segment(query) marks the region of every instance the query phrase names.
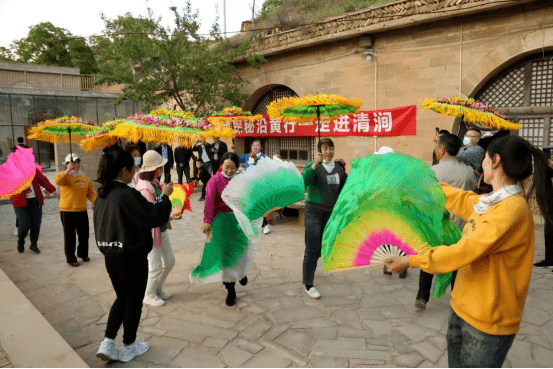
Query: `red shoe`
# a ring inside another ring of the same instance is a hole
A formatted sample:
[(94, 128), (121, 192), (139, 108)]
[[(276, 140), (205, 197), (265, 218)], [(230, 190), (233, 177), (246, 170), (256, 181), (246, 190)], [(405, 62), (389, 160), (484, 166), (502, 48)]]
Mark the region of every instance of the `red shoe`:
[(74, 263), (69, 263), (70, 266), (74, 267), (78, 267), (80, 266), (79, 262), (72, 262)]

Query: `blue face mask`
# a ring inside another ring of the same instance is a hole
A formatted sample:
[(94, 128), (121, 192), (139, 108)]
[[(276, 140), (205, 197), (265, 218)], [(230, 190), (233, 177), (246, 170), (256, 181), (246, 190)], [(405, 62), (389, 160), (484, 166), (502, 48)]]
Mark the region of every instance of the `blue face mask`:
[(141, 162), (141, 157), (134, 157), (134, 162), (135, 166), (140, 166)]

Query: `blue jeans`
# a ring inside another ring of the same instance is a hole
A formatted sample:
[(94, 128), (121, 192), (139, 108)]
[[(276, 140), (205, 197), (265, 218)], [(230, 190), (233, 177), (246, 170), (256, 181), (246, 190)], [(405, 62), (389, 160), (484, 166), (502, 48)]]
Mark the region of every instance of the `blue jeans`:
[(39, 236), (42, 217), (42, 207), (38, 205), (38, 200), (35, 198), (27, 198), (27, 206), (16, 208), (14, 209), (18, 223), (18, 240), (23, 243), (30, 229), (30, 235), (31, 247), (36, 247)]
[(470, 325), (461, 318), (452, 310), (449, 319), (447, 336), (448, 358), (448, 364), (450, 368), (466, 368), (471, 367), (486, 368), (501, 368), (509, 350), (515, 338), (515, 334), (506, 336), (504, 335), (491, 335), (481, 332)]
[(183, 180), (183, 172), (186, 177), (186, 183), (189, 183), (190, 181), (190, 169), (189, 165), (183, 165), (182, 167), (177, 164), (176, 169), (178, 176), (178, 183), (181, 184), (183, 183), (182, 178)]

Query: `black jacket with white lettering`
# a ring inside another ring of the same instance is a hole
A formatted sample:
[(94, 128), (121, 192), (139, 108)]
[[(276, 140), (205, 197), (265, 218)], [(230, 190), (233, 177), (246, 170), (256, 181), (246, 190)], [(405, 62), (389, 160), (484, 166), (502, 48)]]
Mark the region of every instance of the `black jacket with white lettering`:
[(114, 182), (114, 186), (108, 194), (106, 198), (98, 197), (96, 201), (93, 215), (95, 236), (98, 248), (107, 257), (137, 258), (144, 257), (152, 250), (153, 241), (151, 229), (167, 224), (171, 211), (171, 203), (168, 197), (164, 195), (157, 198), (155, 203), (150, 202), (136, 190), (121, 182)]

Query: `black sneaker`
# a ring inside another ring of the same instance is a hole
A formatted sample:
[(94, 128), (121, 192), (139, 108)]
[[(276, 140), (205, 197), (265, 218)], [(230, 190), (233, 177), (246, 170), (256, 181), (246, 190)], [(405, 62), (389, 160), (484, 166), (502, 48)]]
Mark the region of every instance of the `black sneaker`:
[(532, 265), (537, 268), (553, 268), (553, 261), (543, 260), (544, 261), (537, 262)]
[(205, 198), (203, 197), (201, 197), (197, 200), (200, 201), (205, 201)]
[(393, 273), (388, 271), (386, 266), (384, 266), (383, 269), (383, 274), (388, 275), (392, 275)]
[(399, 278), (401, 279), (405, 279), (407, 276), (407, 271), (404, 272), (399, 274)]
[(244, 286), (247, 285), (248, 281), (248, 279), (246, 275), (244, 278), (243, 278), (239, 281), (240, 285)]
[(36, 254), (40, 254), (41, 253), (40, 249), (36, 246), (32, 247), (31, 245), (30, 250), (30, 251)]
[(234, 289), (229, 289), (228, 292), (228, 294), (225, 302), (227, 306), (234, 306), (236, 302), (236, 293)]
[(24, 244), (20, 243), (18, 243), (17, 249), (19, 253), (23, 253), (24, 251)]

